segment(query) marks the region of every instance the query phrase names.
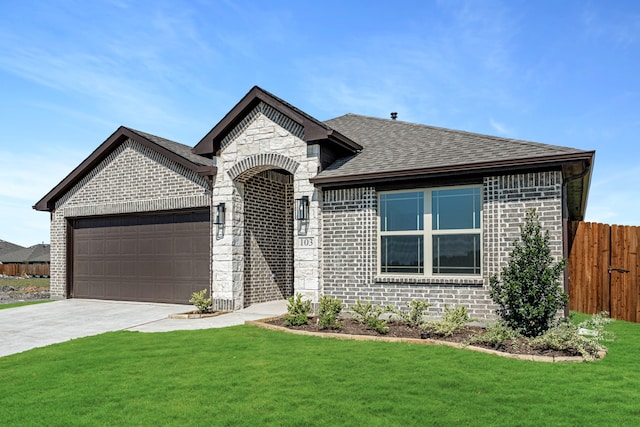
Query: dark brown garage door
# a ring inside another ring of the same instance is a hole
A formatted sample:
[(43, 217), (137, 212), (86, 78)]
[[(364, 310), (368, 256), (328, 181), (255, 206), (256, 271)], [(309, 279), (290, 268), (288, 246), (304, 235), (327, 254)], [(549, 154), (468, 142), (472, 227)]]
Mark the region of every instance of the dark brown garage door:
[(103, 217), (76, 219), (72, 221), (71, 295), (75, 298), (89, 298), (114, 300), (188, 303), (192, 293), (209, 287), (209, 211), (199, 211), (148, 215)]

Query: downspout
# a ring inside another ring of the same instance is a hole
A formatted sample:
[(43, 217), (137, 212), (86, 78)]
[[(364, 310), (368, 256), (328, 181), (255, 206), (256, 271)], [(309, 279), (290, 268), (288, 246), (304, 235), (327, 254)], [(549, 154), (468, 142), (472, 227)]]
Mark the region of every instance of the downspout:
[[(585, 164), (583, 171), (575, 175), (569, 177), (563, 180), (562, 189), (562, 207), (563, 211), (562, 215), (563, 237), (563, 259), (567, 260), (567, 264), (565, 265), (565, 269), (563, 281), (563, 289), (566, 294), (569, 295), (569, 284), (570, 278), (568, 275), (568, 259), (570, 255), (569, 250), (569, 232), (568, 228), (569, 224), (569, 217), (567, 201), (567, 191), (568, 183), (575, 180), (580, 179), (587, 175), (591, 170), (591, 165), (586, 162), (582, 162)], [(569, 305), (567, 304), (564, 309), (564, 316), (569, 318)]]

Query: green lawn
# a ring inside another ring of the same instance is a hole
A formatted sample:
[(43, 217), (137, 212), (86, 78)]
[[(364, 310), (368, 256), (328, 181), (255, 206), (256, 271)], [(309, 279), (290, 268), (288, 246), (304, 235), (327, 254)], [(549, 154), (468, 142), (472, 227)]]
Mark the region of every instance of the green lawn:
[(49, 289), (50, 283), (50, 278), (30, 278), (24, 279), (4, 278), (0, 277), (0, 286), (11, 286), (19, 288), (25, 288), (31, 286), (41, 287)]
[(609, 343), (610, 353), (605, 359), (589, 364), (549, 364), (515, 360), (447, 347), (377, 342), (348, 341), (293, 335), (247, 326), (222, 329), (149, 334), (129, 332), (118, 332), (80, 339), (0, 359), (0, 419), (3, 425), (169, 425), (324, 426), (490, 425), (509, 426), (636, 426), (640, 419), (640, 325), (617, 321), (607, 327), (618, 335), (615, 342)]
[(52, 302), (52, 300), (39, 300), (37, 301), (19, 302), (3, 304), (0, 304), (0, 310), (23, 306), (28, 305), (38, 304), (46, 302)]

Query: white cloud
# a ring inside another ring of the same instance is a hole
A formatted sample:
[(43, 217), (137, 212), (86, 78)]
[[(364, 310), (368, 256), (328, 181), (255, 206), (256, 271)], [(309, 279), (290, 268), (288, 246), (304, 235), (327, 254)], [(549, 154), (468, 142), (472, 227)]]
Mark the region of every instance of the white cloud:
[(611, 224), (630, 225), (640, 226), (640, 180), (640, 167), (617, 170), (604, 167), (599, 169), (596, 159), (593, 179), (590, 191), (586, 220), (593, 222), (599, 222)]
[[(45, 148), (26, 156), (19, 150), (10, 151), (4, 150), (0, 151), (3, 166), (0, 170), (0, 238), (24, 246), (28, 246), (43, 242), (49, 242), (49, 213), (33, 211), (32, 206), (46, 194), (80, 163), (82, 159), (77, 152), (73, 152), (59, 147), (55, 149)], [(24, 160), (28, 158), (28, 163)]]
[(50, 239), (49, 226), (49, 216), (47, 212), (38, 212), (32, 209), (31, 205), (28, 201), (9, 198), (4, 196), (0, 196), (0, 239), (4, 240), (27, 247), (39, 243), (49, 243)]
[(500, 134), (504, 135), (508, 135), (512, 134), (511, 130), (505, 125), (502, 123), (498, 122), (492, 118), (491, 117), (489, 121), (491, 126), (494, 130)]
[(637, 44), (640, 40), (640, 12), (633, 11), (629, 7), (622, 10), (613, 3), (608, 5), (601, 4), (605, 9), (601, 10), (596, 9), (593, 4), (587, 4), (582, 14), (582, 22), (588, 34), (596, 38), (603, 38), (611, 40), (619, 46), (628, 47)]
[[(296, 60), (296, 64), (304, 84), (302, 89), (313, 104), (331, 116), (351, 112), (387, 117), (390, 111), (397, 110), (402, 120), (452, 127), (453, 123), (459, 128), (472, 121), (486, 123), (485, 119), (475, 118), (479, 112), (486, 114), (486, 106), (491, 104), (495, 108), (511, 108), (516, 101), (511, 86), (518, 74), (512, 59), (512, 37), (514, 30), (513, 17), (500, 5), (470, 2), (455, 2), (453, 6), (444, 1), (440, 6), (416, 8), (416, 19), (425, 19), (419, 31), (411, 27), (391, 33), (380, 32), (374, 35), (359, 34), (341, 41), (340, 46), (317, 53), (311, 50), (308, 56)], [(438, 20), (433, 16), (445, 16)]]

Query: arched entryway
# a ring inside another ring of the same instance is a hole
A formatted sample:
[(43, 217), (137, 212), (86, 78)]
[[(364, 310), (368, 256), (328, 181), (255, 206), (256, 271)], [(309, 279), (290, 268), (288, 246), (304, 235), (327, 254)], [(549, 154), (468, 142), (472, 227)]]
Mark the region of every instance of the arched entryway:
[(241, 250), (235, 253), (239, 258), (233, 262), (242, 268), (242, 277), (241, 298), (243, 308), (258, 303), (284, 299), (294, 295), (294, 176), (299, 164), (288, 157), (272, 153), (267, 154), (263, 153), (240, 160), (229, 171), (240, 197), (237, 204), (236, 214), (241, 216), (234, 224), (234, 235), (242, 238), (233, 246)]
[(293, 175), (283, 170), (267, 170), (254, 175), (244, 181), (244, 306), (269, 301), (284, 299), (293, 295), (294, 284), (293, 265)]

